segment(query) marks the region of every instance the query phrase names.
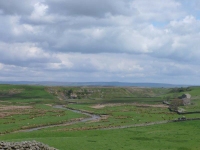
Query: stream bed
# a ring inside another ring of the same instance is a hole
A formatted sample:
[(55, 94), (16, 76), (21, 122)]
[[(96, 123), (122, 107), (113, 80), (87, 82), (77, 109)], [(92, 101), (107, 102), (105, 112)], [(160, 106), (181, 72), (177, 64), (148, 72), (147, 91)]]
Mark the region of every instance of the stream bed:
[(70, 125), (82, 122), (92, 121), (97, 120), (101, 118), (99, 115), (93, 114), (86, 112), (82, 112), (84, 111), (68, 108), (67, 108), (61, 105), (55, 105), (57, 106), (53, 106), (53, 108), (62, 109), (69, 110), (73, 112), (82, 114), (88, 116), (87, 118), (84, 118), (80, 120), (73, 121), (60, 124), (54, 125), (48, 125), (40, 127), (30, 128), (32, 129), (19, 130), (22, 132), (30, 132), (43, 129), (53, 127), (63, 126)]

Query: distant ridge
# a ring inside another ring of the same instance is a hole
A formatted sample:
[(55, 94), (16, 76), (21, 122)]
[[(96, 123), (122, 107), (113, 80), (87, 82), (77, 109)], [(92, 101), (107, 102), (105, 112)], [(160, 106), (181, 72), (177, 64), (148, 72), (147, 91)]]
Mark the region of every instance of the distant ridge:
[(36, 85), (53, 86), (122, 86), (139, 87), (163, 87), (167, 88), (174, 87), (186, 87), (190, 85), (177, 85), (173, 84), (157, 83), (138, 83), (120, 82), (63, 82), (45, 81), (38, 82), (30, 81), (0, 81), (0, 84), (6, 84), (23, 85)]

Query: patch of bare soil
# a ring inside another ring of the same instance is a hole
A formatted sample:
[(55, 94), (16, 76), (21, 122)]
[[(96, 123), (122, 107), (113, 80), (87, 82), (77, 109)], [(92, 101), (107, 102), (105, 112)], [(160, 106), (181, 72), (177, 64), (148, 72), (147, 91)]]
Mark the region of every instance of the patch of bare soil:
[(46, 104), (44, 105), (52, 107), (52, 104)]
[(54, 88), (50, 87), (48, 88), (46, 88), (46, 90), (48, 93), (56, 95), (57, 97), (60, 101), (65, 100), (67, 99), (66, 95), (62, 92), (61, 91), (60, 93), (58, 88)]
[(120, 103), (115, 104), (111, 104), (109, 103), (107, 104), (99, 104), (91, 106), (91, 108), (100, 109), (106, 107), (120, 106), (125, 105)]
[(7, 116), (18, 114), (23, 114), (24, 112), (24, 110), (34, 108), (31, 106), (12, 106), (0, 105), (0, 118), (3, 118)]
[(163, 104), (158, 104), (154, 105), (146, 104), (132, 103), (128, 104), (122, 103), (113, 104), (107, 103), (109, 104), (99, 104), (91, 106), (91, 108), (100, 109), (104, 108), (105, 107), (121, 106), (127, 105), (131, 105), (139, 107), (147, 107), (162, 108), (167, 108), (169, 107)]
[(19, 110), (24, 109), (30, 109), (34, 107), (30, 106), (12, 106), (0, 105), (0, 111), (4, 111), (7, 110), (5, 111), (10, 110), (14, 110), (21, 109)]

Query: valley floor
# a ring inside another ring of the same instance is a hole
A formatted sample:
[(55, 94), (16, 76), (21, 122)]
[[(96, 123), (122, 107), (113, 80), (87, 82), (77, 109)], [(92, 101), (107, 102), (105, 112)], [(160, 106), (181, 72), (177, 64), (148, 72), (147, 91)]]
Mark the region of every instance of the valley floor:
[[(0, 140), (5, 141), (27, 141), (35, 140), (44, 143), (61, 150), (74, 150), (81, 149), (86, 150), (90, 149), (121, 150), (132, 150), (136, 149), (153, 150), (199, 150), (200, 135), (199, 120), (192, 120), (192, 118), (200, 118), (199, 113), (194, 113), (182, 115), (169, 111), (168, 106), (162, 104), (162, 100), (176, 94), (171, 93), (171, 89), (156, 88), (150, 89), (151, 88), (111, 87), (54, 87), (17, 85), (0, 85)], [(200, 110), (200, 94), (200, 88), (195, 87), (190, 90), (191, 95), (195, 95), (192, 105), (181, 108), (189, 111)], [(78, 94), (79, 98), (71, 99), (69, 92), (74, 92), (73, 96)], [(175, 93), (180, 95), (183, 93)], [(182, 120), (179, 118), (187, 118)]]

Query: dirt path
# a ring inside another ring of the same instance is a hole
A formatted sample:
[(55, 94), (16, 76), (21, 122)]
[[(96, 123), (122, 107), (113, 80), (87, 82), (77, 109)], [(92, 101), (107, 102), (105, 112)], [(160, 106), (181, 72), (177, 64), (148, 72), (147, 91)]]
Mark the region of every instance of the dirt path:
[(135, 127), (139, 127), (148, 126), (160, 124), (164, 124), (172, 122), (175, 122), (173, 120), (170, 120), (166, 121), (161, 121), (153, 122), (138, 124), (129, 125), (119, 126), (114, 127), (108, 128), (110, 127), (106, 128), (101, 128), (104, 130), (117, 129), (121, 129)]
[(131, 105), (139, 107), (147, 107), (162, 108), (166, 108), (170, 107), (163, 104), (157, 104), (153, 105), (147, 104), (131, 103), (127, 104), (123, 103), (111, 104), (113, 103), (109, 103), (107, 104), (99, 104), (91, 106), (91, 108), (100, 109), (106, 107), (121, 106), (127, 105)]
[(60, 124), (54, 125), (49, 125), (40, 127), (36, 127), (28, 129), (20, 130), (16, 132), (29, 132), (43, 129), (48, 128), (54, 127), (65, 126), (71, 125), (82, 122), (92, 121), (96, 121), (101, 119), (101, 116), (87, 112), (82, 111), (69, 108), (67, 108), (61, 105), (56, 105), (58, 106), (53, 106), (54, 108), (63, 109), (69, 110), (74, 112), (77, 113), (78, 113), (88, 116), (87, 118), (80, 118), (76, 119), (73, 121), (68, 122)]
[[(15, 132), (30, 132), (47, 128), (63, 126), (73, 125), (74, 124), (82, 122), (94, 121), (98, 121), (101, 120), (101, 116), (90, 113), (83, 111), (78, 110), (69, 108), (66, 108), (61, 105), (56, 105), (58, 106), (54, 106), (54, 108), (65, 109), (88, 116), (88, 118), (80, 118), (73, 121), (61, 124), (55, 125), (49, 125), (41, 127), (37, 127), (29, 129), (21, 130)], [(178, 120), (174, 120), (158, 121), (145, 123), (139, 124), (128, 125), (120, 126), (104, 127), (94, 128), (97, 130), (106, 130), (117, 129), (121, 129), (135, 127), (141, 127), (155, 125), (159, 124), (163, 124), (175, 122), (187, 121), (196, 120), (200, 120), (200, 118), (192, 118), (194, 119)]]

